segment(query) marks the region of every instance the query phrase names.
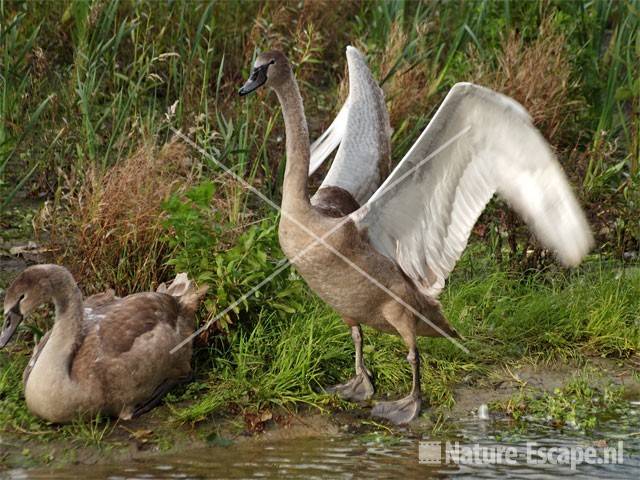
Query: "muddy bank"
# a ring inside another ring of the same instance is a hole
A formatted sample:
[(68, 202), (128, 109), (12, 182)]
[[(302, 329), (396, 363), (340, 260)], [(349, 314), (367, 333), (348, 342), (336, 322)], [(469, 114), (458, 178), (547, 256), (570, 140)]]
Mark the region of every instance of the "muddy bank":
[(623, 386), (628, 400), (640, 401), (640, 383), (637, 376), (638, 364), (633, 360), (625, 361), (593, 358), (579, 363), (558, 363), (550, 365), (526, 365), (496, 368), (474, 385), (459, 385), (455, 390), (456, 404), (451, 410), (442, 410), (426, 406), (420, 419), (403, 428), (374, 422), (369, 415), (369, 408), (356, 406), (350, 411), (316, 410), (302, 409), (297, 412), (268, 410), (252, 414), (230, 413), (196, 424), (178, 424), (171, 418), (171, 407), (165, 405), (140, 418), (128, 422), (101, 423), (78, 425), (71, 438), (68, 433), (58, 433), (56, 429), (27, 432), (0, 432), (0, 469), (33, 468), (40, 466), (59, 467), (67, 465), (88, 465), (149, 460), (196, 449), (247, 445), (251, 449), (277, 442), (294, 442), (298, 440), (314, 438), (336, 438), (345, 434), (365, 436), (381, 434), (385, 436), (415, 439), (430, 435), (436, 423), (444, 418), (449, 422), (480, 422), (477, 416), (479, 406), (505, 401), (522, 391), (549, 392), (561, 387), (574, 378), (578, 371), (587, 372), (593, 386), (613, 384)]
[(640, 399), (640, 379), (637, 374), (640, 370), (640, 358), (636, 357), (628, 360), (610, 359), (598, 357), (591, 357), (579, 362), (558, 363), (535, 365), (527, 364), (515, 366), (506, 366), (493, 370), (484, 378), (478, 381), (473, 385), (460, 385), (454, 390), (456, 403), (451, 412), (451, 416), (463, 416), (470, 412), (475, 412), (479, 405), (495, 402), (505, 401), (523, 389), (550, 392), (562, 387), (580, 371), (588, 372), (590, 376), (590, 384), (596, 387), (602, 387), (608, 384), (623, 386), (626, 394), (630, 399)]

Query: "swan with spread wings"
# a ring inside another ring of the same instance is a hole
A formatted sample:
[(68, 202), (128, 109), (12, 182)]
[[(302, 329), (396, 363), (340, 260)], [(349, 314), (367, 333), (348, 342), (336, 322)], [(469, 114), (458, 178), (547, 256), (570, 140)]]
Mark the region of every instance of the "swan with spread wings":
[[(471, 229), (495, 192), (522, 216), (542, 244), (554, 251), (560, 263), (575, 267), (592, 247), (592, 236), (584, 215), (551, 148), (533, 124), (526, 110), (518, 102), (488, 89), (468, 83), (455, 84), (420, 137), (384, 181), (390, 164), (390, 127), (383, 93), (373, 78), (360, 51), (347, 46), (350, 93), (343, 107), (329, 129), (311, 146), (300, 92), (286, 55), (276, 51), (260, 54), (240, 94), (245, 95), (264, 85), (275, 91), (282, 106), (286, 133), (286, 162), (279, 236), (282, 249), (312, 289), (340, 314), (350, 328), (356, 351), (355, 376), (346, 383), (327, 389), (353, 401), (369, 400), (375, 392), (370, 371), (364, 366), (361, 324), (400, 335), (407, 347), (413, 378), (411, 393), (400, 400), (375, 403), (372, 414), (400, 424), (413, 420), (421, 409), (420, 364), (416, 336), (446, 336), (455, 341), (457, 334), (444, 315), (437, 297), (467, 244)], [(310, 198), (307, 189), (307, 175), (318, 167), (338, 148), (330, 170), (318, 191)]]

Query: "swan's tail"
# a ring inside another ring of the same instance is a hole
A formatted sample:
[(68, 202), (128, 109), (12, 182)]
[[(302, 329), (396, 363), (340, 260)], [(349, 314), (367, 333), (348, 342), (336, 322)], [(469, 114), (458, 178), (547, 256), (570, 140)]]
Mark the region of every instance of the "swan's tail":
[(199, 288), (189, 279), (187, 274), (183, 272), (178, 274), (168, 287), (165, 283), (160, 284), (156, 291), (159, 293), (164, 293), (176, 297), (182, 309), (191, 312), (195, 312), (202, 298), (208, 290), (208, 286), (205, 285)]

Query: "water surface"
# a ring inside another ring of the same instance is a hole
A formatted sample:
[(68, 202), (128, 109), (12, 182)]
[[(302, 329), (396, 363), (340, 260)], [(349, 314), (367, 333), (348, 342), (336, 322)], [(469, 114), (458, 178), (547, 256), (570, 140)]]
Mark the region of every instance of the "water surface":
[[(609, 419), (599, 429), (587, 435), (571, 429), (559, 430), (547, 426), (533, 425), (518, 430), (506, 420), (480, 420), (472, 417), (447, 426), (446, 432), (438, 435), (417, 435), (409, 431), (403, 436), (390, 436), (382, 434), (325, 436), (263, 442), (246, 441), (225, 447), (215, 446), (123, 463), (85, 466), (72, 466), (56, 470), (40, 469), (29, 470), (17, 469), (6, 472), (7, 479), (84, 478), (88, 479), (107, 478), (114, 480), (127, 479), (273, 478), (311, 479), (332, 478), (341, 479), (364, 478), (390, 479), (461, 478), (501, 478), (554, 479), (560, 476), (597, 479), (610, 478), (640, 478), (640, 409), (635, 409), (620, 418)], [(418, 443), (422, 441), (456, 442), (465, 445), (477, 444), (482, 447), (508, 446), (518, 448), (517, 465), (496, 464), (472, 465), (426, 465), (418, 462)], [(621, 464), (577, 465), (574, 471), (569, 465), (552, 465), (548, 464), (526, 465), (526, 444), (531, 441), (542, 447), (602, 446), (606, 443), (615, 446), (620, 439), (624, 442), (624, 455)]]

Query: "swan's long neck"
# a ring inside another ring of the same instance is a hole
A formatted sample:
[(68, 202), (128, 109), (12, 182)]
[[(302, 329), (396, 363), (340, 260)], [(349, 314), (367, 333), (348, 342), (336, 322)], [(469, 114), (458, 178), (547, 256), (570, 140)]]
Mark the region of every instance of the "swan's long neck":
[(304, 110), (303, 103), (296, 80), (292, 72), (287, 81), (275, 89), (282, 107), (285, 124), (286, 140), (286, 164), (283, 191), (282, 209), (286, 212), (294, 213), (308, 210), (310, 206), (307, 184), (310, 157), (309, 136)]
[(53, 297), (53, 302), (55, 306), (56, 317), (50, 337), (40, 357), (48, 353), (47, 357), (52, 360), (51, 365), (56, 365), (56, 372), (60, 380), (69, 379), (72, 358), (81, 339), (82, 333), (83, 311), (82, 294), (75, 283), (71, 284), (66, 283), (59, 286)]
[(27, 403), (38, 414), (46, 418), (72, 407), (76, 403), (82, 403), (83, 399), (87, 394), (80, 383), (71, 377), (72, 362), (79, 344), (82, 340), (83, 306), (82, 294), (73, 279), (68, 273), (55, 272), (47, 279), (51, 282), (52, 300), (55, 306), (55, 322), (52, 328), (50, 336), (33, 366), (25, 387)]

